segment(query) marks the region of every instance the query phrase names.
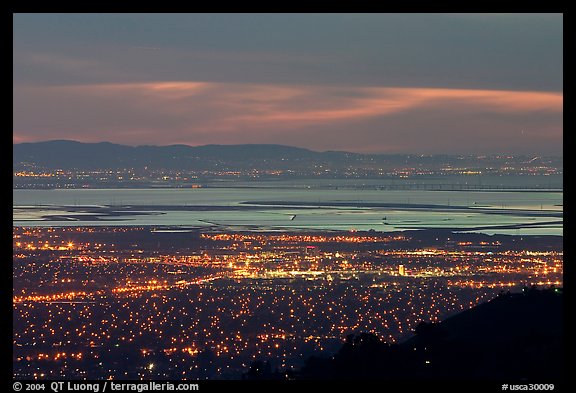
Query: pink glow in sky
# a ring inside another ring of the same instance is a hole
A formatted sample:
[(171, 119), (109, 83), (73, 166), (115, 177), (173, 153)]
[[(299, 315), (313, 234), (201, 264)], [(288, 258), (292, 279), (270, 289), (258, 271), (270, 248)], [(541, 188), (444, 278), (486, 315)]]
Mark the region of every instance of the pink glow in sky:
[[(126, 144), (155, 144), (178, 143), (194, 145), (209, 143), (255, 143), (278, 140), (294, 145), (301, 145), (299, 138), (305, 137), (312, 147), (344, 150), (352, 145), (356, 135), (351, 131), (347, 137), (339, 133), (336, 142), (316, 141), (314, 133), (305, 136), (311, 128), (320, 129), (323, 136), (329, 136), (332, 130), (355, 127), (368, 120), (377, 121), (381, 128), (379, 146), (373, 146), (374, 150), (386, 150), (385, 141), (388, 135), (394, 135), (396, 146), (406, 143), (405, 150), (416, 136), (406, 133), (402, 139), (386, 126), (404, 117), (423, 116), (427, 113), (446, 114), (437, 120), (438, 124), (449, 123), (456, 113), (459, 117), (484, 118), (489, 125), (491, 117), (527, 120), (521, 126), (523, 138), (534, 138), (534, 127), (529, 123), (533, 115), (561, 116), (563, 109), (563, 95), (555, 92), (420, 88), (296, 86), (195, 82), (173, 82), (158, 82), (60, 86), (22, 87), (14, 97), (16, 102), (25, 102), (36, 108), (34, 118), (16, 118), (21, 128), (14, 131), (14, 142), (32, 141), (36, 138), (25, 130), (37, 128), (42, 124), (49, 139), (61, 139), (65, 135), (73, 135), (77, 126), (90, 131), (79, 140), (92, 142), (105, 140)], [(489, 137), (492, 126), (478, 130), (471, 140)], [(500, 138), (505, 141), (509, 132), (512, 138), (518, 136), (518, 125), (509, 131), (501, 130)], [(551, 137), (562, 138), (562, 128), (549, 128), (546, 133)]]
[(562, 52), (562, 15), (513, 14), (445, 15), (362, 14), (322, 15), (218, 15), (214, 14), (156, 15), (23, 15), (14, 17), (13, 142), (65, 139), (92, 142), (105, 141), (133, 145), (276, 143), (321, 150), (404, 153), (515, 153), (561, 154), (563, 131)]

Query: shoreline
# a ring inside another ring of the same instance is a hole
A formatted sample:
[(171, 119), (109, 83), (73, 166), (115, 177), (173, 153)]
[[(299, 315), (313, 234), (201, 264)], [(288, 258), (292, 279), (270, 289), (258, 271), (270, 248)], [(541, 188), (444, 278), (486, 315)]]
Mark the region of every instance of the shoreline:
[[(242, 201), (235, 205), (81, 205), (45, 205), (13, 207), (13, 214), (17, 212), (24, 213), (24, 218), (20, 220), (13, 215), (13, 227), (88, 227), (92, 225), (100, 227), (127, 227), (194, 228), (199, 230), (250, 231), (300, 232), (315, 229), (325, 231), (348, 232), (353, 228), (360, 230), (371, 230), (381, 233), (389, 233), (395, 231), (433, 230), (469, 232), (523, 230), (560, 230), (561, 234), (555, 236), (563, 236), (563, 210), (551, 210), (501, 209), (492, 207), (397, 203), (359, 202), (259, 201)], [(438, 222), (406, 219), (401, 220), (397, 219), (398, 212), (416, 212), (458, 214), (462, 213), (523, 218), (527, 220), (545, 220), (537, 222), (509, 222), (495, 223), (488, 219), (482, 223), (472, 219), (455, 226), (442, 226), (442, 224), (455, 218), (445, 218)], [(342, 214), (353, 215), (359, 209), (372, 215), (370, 219), (363, 221), (350, 221), (344, 217), (340, 222), (337, 218), (332, 222), (313, 222), (314, 214), (332, 214), (336, 217)], [(180, 212), (188, 212), (192, 214), (188, 223), (171, 222), (169, 217), (163, 222), (154, 223), (146, 222), (145, 217), (161, 216)], [(248, 216), (235, 220), (228, 217), (212, 217), (194, 216), (194, 212), (206, 213), (247, 212)], [(279, 215), (272, 218), (253, 219), (251, 213), (267, 213)], [(301, 215), (305, 217), (301, 222), (297, 217)], [(377, 219), (373, 217), (380, 214), (384, 217)], [(138, 217), (142, 217), (143, 223), (138, 223)]]

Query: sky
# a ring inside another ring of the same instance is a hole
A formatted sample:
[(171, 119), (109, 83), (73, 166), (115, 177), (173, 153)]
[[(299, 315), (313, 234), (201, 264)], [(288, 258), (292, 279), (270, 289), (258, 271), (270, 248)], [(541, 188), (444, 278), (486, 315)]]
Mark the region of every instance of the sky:
[(563, 136), (563, 18), (561, 14), (13, 14), (13, 143), (66, 139), (88, 142), (106, 141), (130, 145), (274, 143), (302, 147), (318, 151), (338, 150), (368, 153), (562, 155)]

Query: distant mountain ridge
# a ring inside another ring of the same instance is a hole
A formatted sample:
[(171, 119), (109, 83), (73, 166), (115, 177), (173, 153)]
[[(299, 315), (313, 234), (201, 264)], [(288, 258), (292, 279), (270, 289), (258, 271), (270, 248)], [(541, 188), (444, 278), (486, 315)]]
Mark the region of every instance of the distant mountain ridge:
[(317, 157), (323, 154), (306, 149), (288, 146), (269, 144), (224, 145), (212, 145), (194, 146), (182, 145), (154, 146), (150, 145), (132, 146), (114, 144), (109, 142), (87, 143), (65, 140), (57, 140), (44, 142), (13, 144), (14, 165), (21, 163), (31, 163), (48, 168), (76, 169), (119, 168), (153, 166), (159, 168), (179, 168), (186, 169), (203, 165), (197, 160), (226, 161), (277, 160), (282, 158), (291, 160)]
[(18, 170), (33, 167), (49, 169), (78, 170), (107, 170), (130, 169), (203, 171), (242, 170), (288, 170), (309, 172), (316, 171), (316, 175), (321, 174), (326, 170), (352, 173), (353, 175), (362, 174), (357, 170), (382, 170), (408, 168), (422, 168), (426, 170), (436, 170), (448, 167), (485, 168), (498, 168), (522, 163), (531, 166), (543, 165), (562, 168), (562, 157), (502, 156), (449, 155), (385, 154), (367, 154), (339, 151), (330, 151), (320, 152), (298, 147), (274, 144), (255, 144), (190, 146), (180, 144), (164, 146), (143, 145), (139, 146), (120, 145), (108, 142), (86, 143), (68, 140), (52, 140), (54, 141), (13, 144), (13, 169)]

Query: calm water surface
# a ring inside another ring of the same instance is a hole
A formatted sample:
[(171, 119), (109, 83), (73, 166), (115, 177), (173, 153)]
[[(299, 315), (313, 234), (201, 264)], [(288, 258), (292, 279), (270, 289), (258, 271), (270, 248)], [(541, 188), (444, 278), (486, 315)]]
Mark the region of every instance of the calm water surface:
[[(302, 187), (275, 187), (272, 183), (270, 187), (252, 188), (225, 187), (190, 189), (66, 189), (44, 190), (13, 190), (13, 226), (149, 225), (164, 226), (218, 227), (228, 230), (243, 229), (291, 229), (374, 230), (385, 231), (428, 228), (453, 228), (488, 233), (533, 234), (549, 234), (562, 235), (563, 192), (538, 191), (451, 191), (322, 189)], [(244, 207), (246, 203), (256, 204), (263, 201), (288, 202), (306, 202), (307, 210), (296, 206), (261, 206), (257, 209), (223, 211), (217, 207), (228, 206)], [(395, 204), (395, 207), (357, 207), (363, 203)], [(182, 210), (163, 210), (162, 206), (182, 206)], [(414, 209), (418, 205), (435, 205), (422, 209)], [(203, 206), (202, 210), (190, 210), (190, 206)], [(110, 215), (114, 208), (121, 212)], [(130, 209), (131, 215), (121, 213)], [(334, 202), (339, 206), (325, 206)], [(341, 206), (347, 202), (355, 206)], [(147, 214), (133, 214), (143, 210)], [(90, 221), (81, 216), (92, 216)], [(454, 207), (467, 208), (452, 211)], [(507, 214), (494, 214), (496, 210)]]

